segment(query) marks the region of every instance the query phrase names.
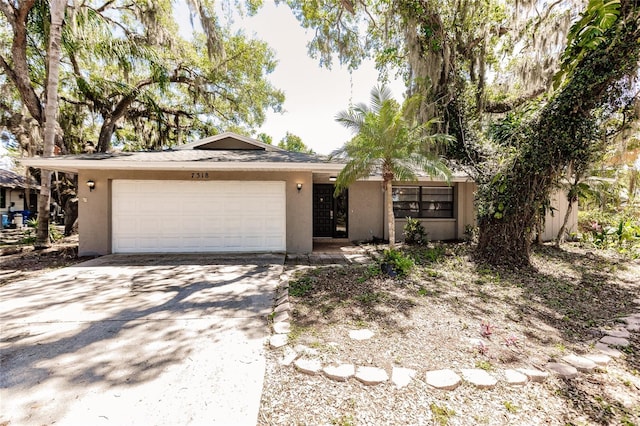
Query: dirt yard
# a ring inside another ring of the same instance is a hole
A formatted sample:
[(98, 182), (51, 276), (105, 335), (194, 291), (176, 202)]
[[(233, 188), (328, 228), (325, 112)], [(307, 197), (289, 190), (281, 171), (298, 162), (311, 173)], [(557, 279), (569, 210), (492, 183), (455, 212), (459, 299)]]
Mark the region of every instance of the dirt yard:
[[(620, 318), (640, 311), (640, 261), (627, 260), (611, 252), (587, 250), (571, 244), (559, 250), (547, 245), (534, 251), (532, 269), (498, 270), (477, 265), (470, 256), (469, 245), (454, 244), (413, 251), (419, 265), (409, 277), (393, 279), (380, 274), (376, 266), (308, 267), (295, 272), (289, 286), (292, 320), (288, 346), (269, 350), (259, 425), (303, 424), (311, 425), (640, 425), (640, 333), (631, 333), (630, 346), (620, 349), (621, 356), (590, 373), (580, 373), (576, 379), (564, 379), (552, 374), (542, 383), (528, 383), (522, 386), (508, 385), (504, 379), (505, 370), (526, 367), (547, 371), (548, 364), (570, 354), (583, 355), (597, 352), (594, 345), (609, 331), (625, 328)], [(415, 376), (406, 387), (399, 388), (390, 381), (368, 387), (352, 377), (343, 383), (318, 375), (302, 374), (293, 364), (282, 365), (292, 347), (299, 356), (317, 359), (324, 365), (348, 364), (383, 368), (390, 377), (395, 366), (415, 371)], [(448, 368), (457, 371), (470, 368), (482, 369), (499, 380), (493, 389), (480, 389), (465, 382), (453, 391), (437, 390), (425, 383), (426, 371)], [(370, 330), (374, 336), (365, 340), (351, 339), (349, 331)]]

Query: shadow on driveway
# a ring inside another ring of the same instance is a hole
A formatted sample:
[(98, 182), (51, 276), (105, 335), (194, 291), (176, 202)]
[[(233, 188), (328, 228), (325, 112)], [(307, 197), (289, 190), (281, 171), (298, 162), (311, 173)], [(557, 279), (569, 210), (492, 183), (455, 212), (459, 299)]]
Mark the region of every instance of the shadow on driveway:
[(263, 344), (268, 332), (266, 324), (285, 256), (271, 255), (236, 256), (186, 255), (139, 256), (111, 255), (47, 274), (38, 279), (14, 283), (0, 288), (0, 420), (18, 424), (94, 424), (108, 420), (108, 424), (255, 424), (264, 374)]

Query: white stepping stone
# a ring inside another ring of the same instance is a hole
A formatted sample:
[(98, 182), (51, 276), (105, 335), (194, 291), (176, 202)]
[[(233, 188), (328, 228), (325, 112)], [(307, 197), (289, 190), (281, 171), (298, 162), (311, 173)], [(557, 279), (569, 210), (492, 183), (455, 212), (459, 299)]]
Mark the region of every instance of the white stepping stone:
[(279, 360), (279, 364), (285, 366), (290, 366), (297, 357), (298, 355), (294, 350), (289, 347), (285, 347), (284, 353), (282, 358)]
[(374, 335), (374, 332), (370, 330), (366, 329), (361, 329), (359, 330), (350, 330), (349, 333), (349, 337), (354, 340), (359, 340), (359, 341), (371, 339)]
[(601, 343), (599, 342), (595, 344), (594, 348), (600, 352), (600, 353), (604, 354), (613, 358), (619, 358), (623, 356), (622, 352), (614, 348), (609, 347), (607, 344)]
[(640, 315), (640, 314), (635, 314), (630, 316), (622, 318), (620, 320), (628, 324), (636, 324), (640, 323), (640, 317), (635, 315)]
[(462, 379), (452, 370), (448, 369), (444, 369), (440, 370), (428, 371), (426, 374), (426, 383), (437, 389), (449, 390), (453, 390), (457, 388), (461, 383)]
[(640, 323), (631, 323), (626, 326), (626, 329), (631, 332), (640, 332)]
[(463, 379), (468, 382), (481, 389), (492, 389), (497, 383), (497, 379), (490, 375), (487, 371), (480, 369), (462, 369), (461, 372)]
[(273, 324), (273, 329), (275, 333), (280, 334), (288, 334), (290, 331), (290, 323), (287, 321), (283, 321), (281, 322), (277, 322)]
[(523, 385), (527, 383), (529, 379), (526, 375), (514, 369), (508, 369), (504, 371), (505, 377), (507, 384), (512, 385)]
[(290, 310), (291, 308), (289, 302), (286, 302), (279, 304), (274, 310), (275, 313), (286, 312)]
[(578, 370), (574, 367), (566, 364), (558, 363), (547, 363), (547, 368), (560, 377), (568, 379), (572, 379), (578, 376)]
[(316, 359), (311, 359), (299, 358), (294, 363), (295, 367), (301, 372), (310, 375), (316, 375), (322, 370), (322, 366), (320, 361)]
[(317, 349), (307, 347), (307, 346), (299, 344), (294, 347), (294, 350), (298, 353), (308, 356), (313, 357), (318, 356), (319, 353)]
[(570, 354), (562, 358), (562, 361), (574, 367), (581, 372), (588, 372), (586, 373), (592, 372), (596, 369), (597, 365), (595, 362), (587, 358), (581, 357), (574, 354)]
[(549, 373), (541, 370), (524, 368), (518, 368), (517, 371), (527, 376), (530, 381), (540, 383), (545, 381), (549, 375)]
[(627, 347), (629, 346), (629, 341), (626, 339), (618, 337), (606, 336), (604, 336), (604, 337), (600, 339), (600, 343), (616, 346)]
[(416, 375), (416, 371), (411, 369), (399, 367), (393, 367), (392, 372), (391, 381), (395, 384), (397, 389), (400, 389), (407, 386)]
[(628, 330), (624, 329), (617, 329), (615, 330), (604, 330), (604, 333), (608, 336), (627, 339), (630, 338), (630, 333)]
[(323, 372), (325, 376), (333, 380), (340, 381), (347, 381), (351, 377), (355, 375), (355, 366), (352, 364), (344, 364), (337, 366), (327, 366), (323, 368)]
[(274, 323), (280, 322), (284, 322), (289, 320), (290, 318), (288, 311), (284, 311), (276, 313), (273, 319)]
[(270, 337), (269, 342), (271, 347), (274, 348), (279, 348), (288, 344), (288, 335), (286, 334), (275, 334)]
[(389, 378), (385, 370), (380, 368), (372, 367), (358, 367), (355, 378), (361, 382), (366, 385), (375, 385), (379, 384), (388, 380)]
[(604, 366), (608, 364), (611, 360), (611, 357), (607, 355), (603, 354), (588, 354), (584, 356), (584, 357), (592, 361), (598, 365), (599, 366)]
[(288, 302), (288, 298), (289, 298), (288, 294), (285, 294), (277, 299), (274, 305), (277, 306), (282, 304), (286, 302)]

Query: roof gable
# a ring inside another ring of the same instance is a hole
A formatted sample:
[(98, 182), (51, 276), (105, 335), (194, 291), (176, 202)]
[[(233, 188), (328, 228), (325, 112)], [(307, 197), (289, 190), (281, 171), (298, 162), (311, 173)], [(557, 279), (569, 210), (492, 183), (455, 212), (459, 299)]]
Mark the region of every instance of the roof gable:
[(253, 151), (284, 151), (283, 149), (267, 144), (255, 139), (229, 132), (225, 132), (220, 134), (209, 137), (174, 148), (180, 150), (230, 150)]

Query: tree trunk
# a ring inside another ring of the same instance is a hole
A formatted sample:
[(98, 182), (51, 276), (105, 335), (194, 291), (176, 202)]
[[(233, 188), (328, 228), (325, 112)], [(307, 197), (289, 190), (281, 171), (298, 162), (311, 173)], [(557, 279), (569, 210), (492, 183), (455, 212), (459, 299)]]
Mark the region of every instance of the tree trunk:
[(393, 210), (392, 187), (392, 179), (385, 179), (385, 202), (387, 213), (387, 221), (389, 240), (389, 248), (395, 248), (395, 218)]
[[(53, 156), (55, 142), (58, 104), (58, 90), (59, 70), (61, 51), (61, 32), (66, 0), (52, 0), (50, 3), (51, 23), (49, 37), (47, 91), (47, 102), (45, 110), (44, 144), (43, 157), (49, 157)], [(51, 193), (51, 171), (42, 169), (41, 174), (41, 188), (38, 203), (38, 226), (36, 236), (35, 248), (44, 248), (50, 246), (49, 233), (50, 199)]]
[(479, 219), (479, 237), (477, 253), (482, 260), (494, 265), (501, 265), (505, 264), (517, 266), (528, 266), (532, 236), (531, 229), (528, 225), (530, 221), (514, 215), (510, 218), (506, 218), (496, 219), (495, 217)]
[(571, 214), (574, 202), (573, 200), (569, 200), (568, 204), (567, 209), (564, 216), (563, 222), (559, 231), (557, 235), (555, 243), (556, 247), (559, 247), (562, 242), (564, 241), (564, 235), (566, 228), (568, 222)]
[(101, 128), (96, 149), (97, 152), (108, 152), (111, 147), (111, 140), (116, 126), (115, 121), (110, 117), (105, 117), (105, 120)]
[(640, 12), (639, 6), (632, 1), (622, 1), (621, 6), (622, 23), (618, 23), (614, 30), (607, 31), (600, 46), (587, 54), (577, 65), (569, 81), (540, 112), (538, 118), (522, 126), (528, 129), (526, 139), (520, 145), (518, 154), (514, 161), (486, 180), (479, 182), (478, 198), (482, 208), (479, 220), (479, 237), (478, 254), (483, 260), (493, 264), (525, 265), (529, 263), (530, 240), (537, 216), (537, 211), (550, 194), (554, 181), (580, 153), (592, 148), (596, 140), (593, 122), (593, 110), (617, 100), (620, 92), (617, 84), (623, 77), (637, 73), (640, 51), (640, 45), (637, 41), (640, 34), (638, 19)]

